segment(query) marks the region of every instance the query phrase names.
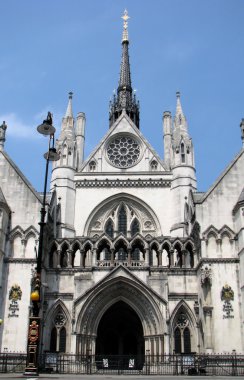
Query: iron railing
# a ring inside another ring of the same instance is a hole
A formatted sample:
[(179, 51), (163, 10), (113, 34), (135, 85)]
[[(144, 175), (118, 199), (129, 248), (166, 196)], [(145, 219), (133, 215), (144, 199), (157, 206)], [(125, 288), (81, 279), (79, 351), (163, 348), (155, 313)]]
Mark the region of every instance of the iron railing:
[(3, 352), (5, 353), (0, 353), (0, 373), (15, 372), (24, 372), (26, 365), (26, 357), (27, 357), (25, 353), (15, 353)]
[(235, 353), (223, 355), (217, 354), (202, 354), (198, 355), (194, 354), (182, 355), (145, 355), (140, 356), (126, 355), (79, 355), (47, 353), (42, 357), (42, 370), (49, 372), (83, 374), (122, 374), (163, 375), (194, 375), (229, 376), (244, 376), (244, 355), (238, 355)]
[[(138, 356), (128, 355), (79, 355), (55, 353), (46, 353), (41, 356), (39, 361), (40, 367), (40, 372), (45, 372), (65, 374), (106, 374), (151, 375), (198, 375), (221, 376), (244, 376), (244, 355), (239, 355), (235, 353), (227, 354), (205, 354), (145, 355)], [(0, 353), (0, 373), (15, 372), (24, 373), (26, 362), (26, 354), (20, 353)]]

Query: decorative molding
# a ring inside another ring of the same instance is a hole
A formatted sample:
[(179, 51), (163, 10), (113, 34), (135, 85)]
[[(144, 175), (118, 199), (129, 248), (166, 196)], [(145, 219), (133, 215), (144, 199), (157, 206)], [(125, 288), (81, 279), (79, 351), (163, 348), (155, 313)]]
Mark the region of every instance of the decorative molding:
[(198, 294), (196, 293), (175, 293), (171, 292), (173, 293), (169, 293), (168, 298), (168, 300), (187, 300), (191, 301), (189, 300), (194, 300), (194, 301), (198, 300)]
[(28, 258), (4, 258), (4, 263), (20, 263), (22, 264), (27, 263), (31, 264), (36, 263), (36, 259)]
[(78, 181), (75, 183), (76, 188), (89, 187), (110, 187), (108, 188), (121, 187), (125, 188), (134, 187), (170, 187), (171, 185), (171, 181), (169, 180), (156, 179), (152, 180), (151, 178), (147, 179), (140, 179), (140, 178), (136, 180), (131, 180), (129, 179), (125, 180), (121, 180), (117, 179), (113, 180), (106, 179), (102, 180), (88, 180), (86, 179)]
[(55, 299), (55, 300), (59, 298), (60, 299), (73, 300), (74, 296), (73, 293), (67, 293), (51, 292), (46, 292), (44, 296), (45, 301), (46, 300)]
[(194, 268), (198, 270), (203, 266), (201, 265), (210, 264), (221, 264), (230, 263), (239, 264), (240, 260), (239, 258), (202, 258), (199, 262), (196, 268)]

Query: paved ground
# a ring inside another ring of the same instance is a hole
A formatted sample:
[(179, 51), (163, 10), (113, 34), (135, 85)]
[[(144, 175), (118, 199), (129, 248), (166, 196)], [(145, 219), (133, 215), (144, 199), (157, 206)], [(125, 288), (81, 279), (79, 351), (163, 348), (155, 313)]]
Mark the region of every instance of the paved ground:
[(207, 379), (224, 380), (235, 380), (244, 379), (243, 376), (236, 377), (228, 376), (220, 376), (216, 377), (208, 376), (169, 376), (165, 375), (165, 376), (160, 375), (160, 376), (155, 375), (151, 376), (137, 375), (127, 375), (129, 376), (121, 375), (115, 375), (117, 376), (111, 375), (61, 375), (57, 374), (49, 375), (42, 374), (38, 377), (24, 376), (21, 374), (0, 374), (0, 379), (7, 379), (5, 380), (14, 379), (21, 379), (36, 380), (40, 379), (43, 380), (48, 379), (59, 380), (66, 380), (64, 379), (71, 380), (160, 380), (158, 379), (167, 380), (191, 380)]

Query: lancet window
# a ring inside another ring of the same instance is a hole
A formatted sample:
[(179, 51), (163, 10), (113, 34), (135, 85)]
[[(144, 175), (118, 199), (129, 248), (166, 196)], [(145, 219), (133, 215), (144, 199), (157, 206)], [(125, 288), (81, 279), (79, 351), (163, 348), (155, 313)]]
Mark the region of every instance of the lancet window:
[(174, 332), (174, 349), (175, 353), (190, 353), (191, 351), (191, 336), (189, 322), (188, 318), (186, 314), (183, 310), (181, 310), (178, 315), (176, 321)]
[(66, 322), (66, 318), (62, 310), (60, 309), (57, 313), (53, 321), (53, 325), (50, 336), (50, 351), (53, 352), (66, 352), (66, 328), (65, 326)]
[(105, 233), (112, 238), (114, 237), (114, 225), (111, 219), (109, 219), (106, 224), (105, 229)]
[(137, 219), (134, 219), (131, 225), (131, 235), (132, 237), (136, 235), (136, 234), (140, 232), (140, 227), (139, 223)]
[(185, 163), (185, 148), (184, 143), (181, 143), (180, 149), (181, 153), (181, 162), (184, 163)]
[(118, 218), (118, 231), (119, 233), (123, 233), (126, 237), (127, 231), (127, 217), (125, 207), (126, 206), (122, 205), (119, 211)]

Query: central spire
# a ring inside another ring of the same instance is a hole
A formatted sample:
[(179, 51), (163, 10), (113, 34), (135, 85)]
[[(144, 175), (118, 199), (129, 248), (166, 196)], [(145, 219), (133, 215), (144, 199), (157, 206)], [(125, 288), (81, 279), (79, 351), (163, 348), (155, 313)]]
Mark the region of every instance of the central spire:
[(122, 17), (123, 21), (122, 48), (122, 57), (121, 62), (119, 84), (117, 90), (117, 97), (115, 93), (113, 99), (110, 103), (110, 112), (109, 114), (110, 128), (114, 123), (118, 118), (124, 110), (138, 128), (139, 128), (139, 103), (136, 99), (136, 95), (133, 92), (131, 84), (131, 80), (129, 58), (129, 49), (128, 26), (128, 19), (130, 18), (126, 9)]

